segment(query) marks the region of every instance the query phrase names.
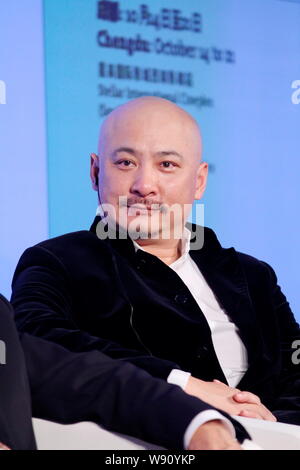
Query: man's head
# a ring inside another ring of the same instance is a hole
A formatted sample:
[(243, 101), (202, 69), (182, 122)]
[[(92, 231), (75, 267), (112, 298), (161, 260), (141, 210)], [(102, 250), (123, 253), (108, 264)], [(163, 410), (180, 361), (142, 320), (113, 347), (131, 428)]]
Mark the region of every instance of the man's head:
[[(200, 132), (196, 121), (184, 110), (168, 100), (156, 97), (141, 97), (119, 106), (107, 116), (100, 130), (98, 154), (91, 157), (91, 177), (94, 189), (98, 191), (101, 204), (111, 204), (115, 209), (117, 223), (124, 227), (123, 217), (126, 212), (129, 224), (139, 222), (141, 232), (150, 234), (150, 224), (152, 236), (162, 232), (162, 217), (166, 217), (169, 207), (177, 203), (183, 214), (177, 221), (183, 227), (187, 220), (193, 201), (202, 197), (206, 184), (208, 167), (207, 163), (201, 161), (202, 146)], [(126, 207), (119, 207), (124, 203), (118, 198), (124, 195)], [(154, 204), (153, 210), (148, 209)]]

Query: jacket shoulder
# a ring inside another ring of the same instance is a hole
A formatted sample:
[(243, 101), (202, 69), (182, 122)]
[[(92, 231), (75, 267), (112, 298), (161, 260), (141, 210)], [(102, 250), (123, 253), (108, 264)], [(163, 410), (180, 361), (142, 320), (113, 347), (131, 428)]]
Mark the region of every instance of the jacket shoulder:
[(101, 242), (95, 233), (87, 230), (80, 231), (74, 232), (69, 233), (42, 241), (33, 246), (28, 248), (24, 253), (42, 252), (51, 254), (55, 255), (59, 257), (72, 256), (72, 254), (84, 253), (87, 249), (89, 251), (97, 248), (98, 250), (102, 246)]
[(24, 251), (18, 263), (15, 273), (14, 278), (18, 272), (27, 267), (34, 266), (47, 266), (47, 268), (65, 268), (66, 264), (71, 265), (81, 265), (78, 260), (92, 257), (96, 250), (99, 251), (103, 245), (95, 234), (87, 230), (73, 232), (39, 242), (39, 243), (28, 248)]
[(261, 282), (266, 282), (273, 284), (277, 284), (277, 277), (275, 272), (273, 268), (266, 262), (262, 260), (248, 254), (236, 251), (238, 258), (245, 273), (248, 279), (252, 279), (257, 286)]
[(68, 247), (70, 243), (79, 243), (91, 239), (95, 238), (95, 234), (87, 230), (80, 231), (72, 232), (44, 240), (38, 243), (30, 248), (39, 247), (43, 247), (47, 249), (50, 249), (56, 246), (61, 246), (68, 245)]
[(206, 227), (202, 227), (195, 224), (191, 224), (194, 231), (201, 228), (204, 230), (204, 247), (206, 244), (207, 250), (211, 251), (220, 250), (220, 253), (231, 252), (229, 251), (235, 252), (236, 256), (242, 267), (244, 271), (247, 276), (254, 279), (257, 275), (257, 280), (262, 277), (265, 279), (267, 278), (272, 281), (277, 281), (276, 275), (273, 268), (266, 262), (258, 258), (246, 253), (238, 251), (234, 247), (228, 248), (223, 247), (218, 239), (216, 234), (212, 228)]
[(250, 269), (259, 269), (263, 271), (273, 270), (273, 268), (266, 262), (258, 258), (243, 252), (236, 251), (238, 257), (243, 266)]

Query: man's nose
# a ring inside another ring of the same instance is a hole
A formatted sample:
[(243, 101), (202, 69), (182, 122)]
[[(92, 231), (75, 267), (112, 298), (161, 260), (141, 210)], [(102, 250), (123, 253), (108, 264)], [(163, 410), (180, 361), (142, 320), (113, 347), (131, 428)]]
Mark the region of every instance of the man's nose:
[(149, 168), (145, 167), (144, 168), (140, 167), (134, 174), (134, 180), (131, 186), (131, 191), (133, 194), (137, 194), (144, 197), (150, 194), (157, 194), (158, 191), (157, 186), (157, 180), (156, 176), (153, 171)]

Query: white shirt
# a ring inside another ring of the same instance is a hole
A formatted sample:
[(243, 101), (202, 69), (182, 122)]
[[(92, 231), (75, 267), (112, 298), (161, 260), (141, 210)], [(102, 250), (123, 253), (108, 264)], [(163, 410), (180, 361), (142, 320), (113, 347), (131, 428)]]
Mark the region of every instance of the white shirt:
[(235, 387), (248, 369), (248, 364), (247, 351), (239, 335), (239, 330), (226, 313), (220, 306), (212, 290), (207, 283), (198, 267), (189, 254), (191, 233), (185, 226), (182, 244), (181, 257), (168, 266), (175, 271), (186, 285), (198, 304), (206, 318), (212, 334), (212, 339), (215, 351), (225, 376), (230, 386)]
[[(220, 306), (212, 290), (207, 283), (198, 267), (189, 254), (191, 233), (185, 226), (181, 246), (181, 256), (176, 261), (169, 265), (180, 277), (186, 285), (204, 314), (209, 325), (212, 335), (212, 339), (215, 351), (225, 376), (230, 386), (235, 387), (239, 382), (248, 368), (247, 351), (239, 335), (239, 330), (226, 313)], [(184, 389), (188, 380), (190, 373), (174, 369), (170, 374), (167, 381), (179, 385)], [(136, 251), (139, 249), (146, 251), (133, 240)]]
[[(247, 352), (245, 347), (239, 335), (238, 329), (218, 303), (216, 297), (203, 276), (198, 267), (189, 254), (191, 233), (185, 226), (181, 243), (181, 256), (176, 261), (169, 265), (180, 277), (186, 285), (198, 304), (206, 318), (212, 334), (212, 339), (215, 351), (225, 376), (230, 386), (234, 387), (238, 384), (248, 367)], [(185, 433), (184, 440), (185, 449), (187, 447), (193, 434), (200, 425), (208, 421), (215, 419), (220, 419), (227, 423), (232, 433), (234, 433), (234, 429), (231, 423), (222, 415), (216, 411), (212, 410), (207, 410), (198, 414), (189, 425)], [(184, 390), (191, 374), (181, 370), (173, 369), (166, 380), (170, 383), (178, 385)], [(132, 240), (136, 250), (145, 250)]]

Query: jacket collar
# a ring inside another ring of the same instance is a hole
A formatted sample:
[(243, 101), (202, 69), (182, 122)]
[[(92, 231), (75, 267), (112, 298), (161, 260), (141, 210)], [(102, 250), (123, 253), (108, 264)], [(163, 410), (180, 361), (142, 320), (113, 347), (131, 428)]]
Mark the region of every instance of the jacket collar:
[[(202, 249), (196, 250), (190, 249), (189, 253), (193, 258), (193, 253), (197, 252), (203, 261), (212, 257), (215, 257), (223, 250), (215, 234), (211, 229), (187, 222), (186, 226), (191, 232), (191, 237), (189, 241), (192, 247), (195, 242), (196, 237), (203, 237), (204, 241)], [(137, 252), (130, 237), (122, 238), (121, 232), (118, 228), (115, 230), (111, 230), (109, 235), (104, 239), (107, 241), (115, 248), (125, 254), (131, 255)], [(89, 230), (95, 234), (99, 233), (99, 228), (103, 231), (103, 226), (98, 226), (101, 221), (101, 216), (97, 214)]]
[(104, 225), (101, 221), (101, 216), (97, 215), (94, 220), (89, 230), (94, 233), (101, 239), (100, 233), (103, 231), (107, 234), (103, 241), (118, 252), (129, 259), (133, 259), (135, 254), (135, 249), (131, 239), (127, 235), (124, 239), (124, 234), (117, 226), (116, 230), (110, 229), (109, 232), (105, 228), (104, 230)]

